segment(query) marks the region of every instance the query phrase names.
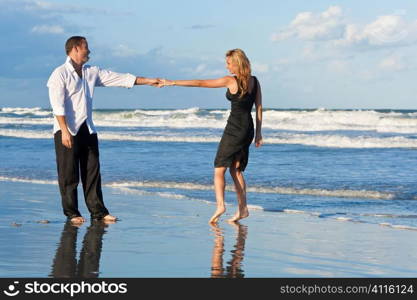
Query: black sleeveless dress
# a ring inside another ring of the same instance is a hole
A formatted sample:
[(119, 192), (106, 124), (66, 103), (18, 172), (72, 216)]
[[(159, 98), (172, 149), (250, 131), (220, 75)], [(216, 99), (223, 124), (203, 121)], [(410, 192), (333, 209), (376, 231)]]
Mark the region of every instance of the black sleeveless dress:
[(251, 111), (256, 98), (258, 83), (257, 78), (253, 76), (255, 81), (251, 92), (244, 94), (242, 98), (239, 98), (240, 90), (235, 94), (231, 94), (228, 88), (226, 93), (226, 97), (231, 103), (231, 111), (218, 148), (214, 163), (214, 167), (230, 167), (235, 160), (240, 160), (240, 165), (239, 169), (243, 172), (247, 166), (249, 153), (249, 147), (253, 140), (254, 136), (254, 126)]

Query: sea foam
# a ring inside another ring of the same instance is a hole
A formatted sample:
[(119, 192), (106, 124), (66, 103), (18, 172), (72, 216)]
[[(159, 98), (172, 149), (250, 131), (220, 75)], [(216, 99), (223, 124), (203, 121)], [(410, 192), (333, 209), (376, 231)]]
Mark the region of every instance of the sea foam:
[[(263, 128), (267, 129), (306, 132), (333, 131), (370, 131), (384, 133), (417, 134), (417, 112), (358, 110), (328, 110), (324, 109), (312, 110), (283, 110), (265, 109), (263, 113)], [(92, 115), (97, 126), (118, 127), (158, 127), (181, 128), (223, 128), (226, 123), (230, 110), (208, 110), (193, 107), (188, 109), (166, 110), (95, 110)], [(1, 119), (6, 117), (9, 124), (17, 124), (22, 121), (22, 115), (26, 119), (25, 123), (31, 122), (37, 124), (52, 120), (52, 110), (37, 108), (0, 108), (0, 125), (7, 122)], [(36, 120), (44, 116), (44, 120)], [(256, 117), (255, 111), (251, 116)]]

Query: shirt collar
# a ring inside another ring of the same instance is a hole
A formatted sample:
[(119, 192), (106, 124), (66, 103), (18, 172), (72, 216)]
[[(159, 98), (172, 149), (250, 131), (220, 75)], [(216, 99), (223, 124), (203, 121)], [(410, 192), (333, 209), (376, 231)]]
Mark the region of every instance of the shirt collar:
[[(74, 72), (75, 72), (75, 69), (71, 61), (71, 59), (68, 55), (65, 62), (66, 69), (67, 68), (69, 71)], [(85, 67), (85, 63), (82, 67), (83, 70)]]

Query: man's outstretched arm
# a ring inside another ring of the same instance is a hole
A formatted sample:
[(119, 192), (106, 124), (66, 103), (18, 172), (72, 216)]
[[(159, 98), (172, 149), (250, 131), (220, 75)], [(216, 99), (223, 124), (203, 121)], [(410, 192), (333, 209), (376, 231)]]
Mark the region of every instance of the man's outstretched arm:
[(154, 78), (140, 77), (136, 77), (135, 84), (136, 85), (146, 85), (159, 86), (160, 80), (159, 78)]
[(135, 85), (146, 85), (159, 86), (160, 78), (149, 78), (140, 76), (136, 76), (132, 74), (128, 73), (118, 73), (108, 70), (98, 68), (98, 77), (95, 83), (96, 86), (116, 87), (120, 87), (131, 88)]

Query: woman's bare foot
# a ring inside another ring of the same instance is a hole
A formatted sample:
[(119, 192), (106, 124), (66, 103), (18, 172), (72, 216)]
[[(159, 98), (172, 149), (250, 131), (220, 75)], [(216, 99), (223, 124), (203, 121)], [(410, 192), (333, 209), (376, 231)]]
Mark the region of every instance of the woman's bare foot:
[(113, 216), (109, 214), (103, 217), (103, 221), (107, 224), (111, 224), (116, 222), (117, 221), (117, 217)]
[(217, 223), (219, 218), (226, 210), (224, 206), (220, 206), (222, 207), (217, 207), (217, 210), (216, 211), (209, 221), (210, 224)]
[(82, 217), (81, 216), (77, 217), (71, 218), (71, 223), (75, 225), (80, 225), (84, 223), (85, 221), (86, 220)]
[(249, 213), (247, 207), (245, 207), (245, 208), (241, 210), (239, 209), (236, 213), (232, 218), (228, 219), (228, 222), (236, 222), (240, 220), (249, 216)]

